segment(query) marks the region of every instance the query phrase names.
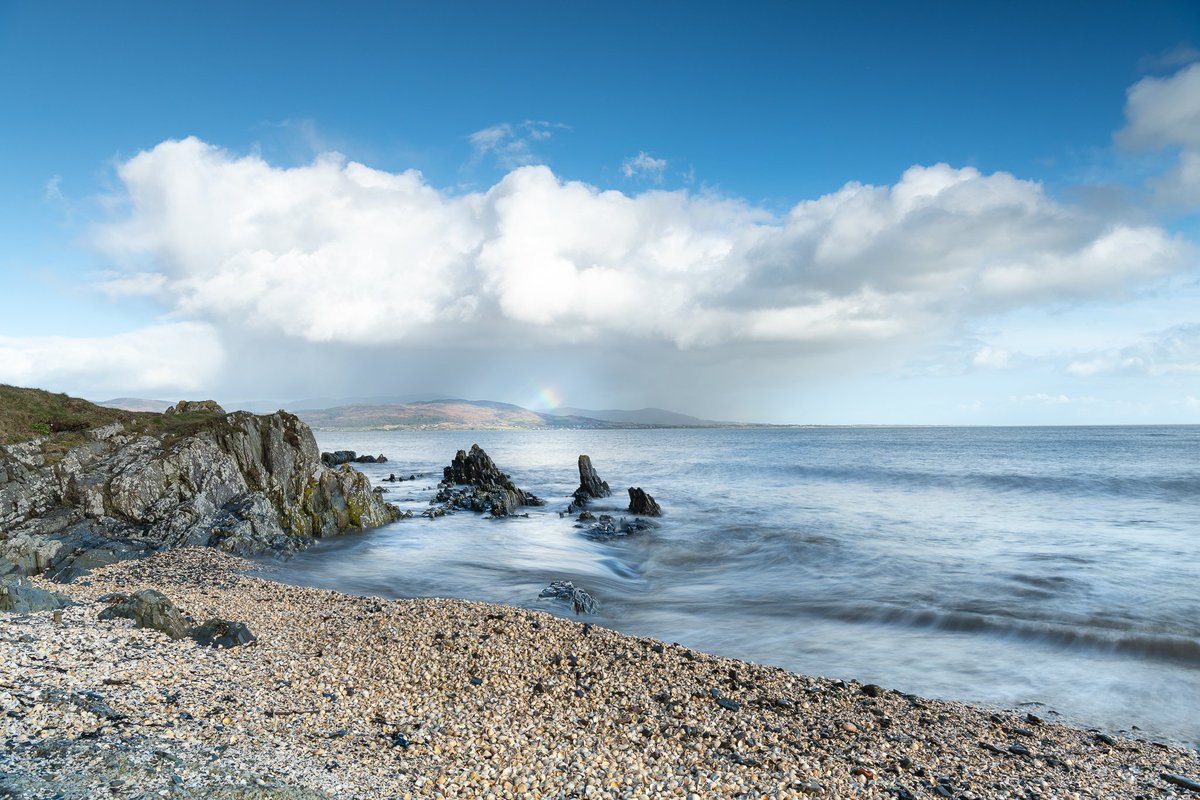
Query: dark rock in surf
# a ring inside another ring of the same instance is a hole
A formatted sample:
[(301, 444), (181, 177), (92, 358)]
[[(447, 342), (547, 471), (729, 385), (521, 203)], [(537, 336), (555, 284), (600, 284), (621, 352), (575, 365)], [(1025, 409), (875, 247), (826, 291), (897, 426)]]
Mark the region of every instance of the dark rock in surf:
[(459, 450), (451, 464), (444, 469), (439, 491), (432, 502), (443, 504), (426, 514), (435, 517), (446, 513), (453, 508), (465, 508), (480, 513), (488, 511), (495, 517), (514, 516), (520, 507), (545, 505), (544, 501), (516, 486), (508, 475), (500, 471), (492, 460), (478, 444), (473, 444), (470, 451)]
[(612, 494), (609, 485), (601, 479), (593, 467), (589, 456), (581, 454), (578, 459), (578, 467), (580, 478), (580, 485), (573, 494), (575, 506), (582, 508), (592, 499), (607, 497)]
[(627, 511), (636, 515), (653, 516), (661, 516), (662, 512), (661, 508), (653, 497), (640, 488), (630, 487), (628, 491), (630, 498), (630, 504)]
[(356, 452), (351, 450), (339, 450), (331, 452), (322, 452), (320, 456), (324, 466), (329, 467), (336, 467), (348, 463), (354, 462), (358, 457)]
[(571, 581), (554, 581), (539, 593), (539, 598), (546, 598), (558, 600), (570, 603), (576, 614), (584, 613), (593, 614), (599, 606), (592, 596), (584, 590), (575, 586)]

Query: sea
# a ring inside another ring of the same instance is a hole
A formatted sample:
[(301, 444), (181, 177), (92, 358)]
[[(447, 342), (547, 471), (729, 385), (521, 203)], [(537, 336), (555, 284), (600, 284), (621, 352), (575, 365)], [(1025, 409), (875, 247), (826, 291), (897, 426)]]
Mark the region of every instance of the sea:
[[(324, 540), (286, 562), (264, 561), (262, 571), (277, 580), (387, 598), (460, 597), (575, 615), (564, 602), (538, 598), (552, 580), (569, 580), (595, 597), (599, 609), (580, 620), (811, 675), (866, 681), (920, 695), (1011, 709), (1111, 732), (1200, 748), (1200, 426), (1171, 427), (835, 427), (608, 430), (316, 432), (320, 448), (387, 456), (387, 463), (358, 465), (390, 501), (415, 515), (380, 529)], [(518, 485), (548, 501), (521, 517), (495, 520), (467, 511), (435, 519), (422, 517), (453, 454), (477, 442)], [(664, 509), (656, 529), (618, 538), (596, 539), (565, 510), (578, 483), (577, 457), (586, 453), (614, 494), (591, 505), (593, 513), (627, 517), (628, 487), (643, 487)]]

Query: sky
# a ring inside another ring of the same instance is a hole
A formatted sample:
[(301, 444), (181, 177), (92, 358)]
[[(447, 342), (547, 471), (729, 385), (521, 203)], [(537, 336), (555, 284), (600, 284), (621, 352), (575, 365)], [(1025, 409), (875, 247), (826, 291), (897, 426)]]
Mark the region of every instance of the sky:
[(596, 409), (658, 406), (711, 419), (798, 424), (1200, 424), (1200, 4), (1189, 2), (538, 3), (69, 3), (0, 1), (0, 381), (89, 397), (215, 398), (223, 402), (427, 394)]

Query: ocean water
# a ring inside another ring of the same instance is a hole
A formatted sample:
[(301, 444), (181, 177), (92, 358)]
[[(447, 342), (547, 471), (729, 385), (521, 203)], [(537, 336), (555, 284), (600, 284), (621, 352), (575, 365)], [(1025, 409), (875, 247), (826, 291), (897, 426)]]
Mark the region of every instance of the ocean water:
[[(375, 531), (324, 541), (289, 561), (263, 564), (271, 578), (383, 597), (452, 596), (571, 613), (537, 594), (554, 579), (569, 579), (599, 600), (595, 623), (809, 674), (859, 679), (920, 694), (1025, 710), (1085, 726), (1200, 747), (1200, 426), (1062, 428), (832, 428), (491, 432), (405, 432), (317, 433), (320, 447), (388, 455), (389, 464), (360, 466), (391, 502), (420, 514), (456, 450), (478, 442), (516, 482), (549, 502), (523, 518), (492, 520), (466, 511), (432, 520), (417, 516)], [(665, 509), (659, 529), (603, 542), (588, 538), (563, 511), (578, 481), (576, 458), (586, 452), (615, 493), (592, 509), (620, 516), (628, 502), (626, 486), (643, 486)], [(391, 473), (423, 476), (397, 485), (380, 481)]]

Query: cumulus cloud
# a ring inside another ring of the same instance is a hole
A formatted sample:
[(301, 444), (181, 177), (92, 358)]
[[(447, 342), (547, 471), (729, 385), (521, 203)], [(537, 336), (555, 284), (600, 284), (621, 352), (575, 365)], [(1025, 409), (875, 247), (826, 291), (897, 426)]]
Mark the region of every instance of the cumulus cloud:
[(1160, 228), (1102, 219), (1049, 198), (1038, 183), (943, 164), (911, 167), (890, 187), (853, 183), (778, 215), (738, 199), (680, 190), (628, 194), (561, 179), (545, 166), (516, 167), (487, 190), (458, 196), (430, 186), (416, 170), (391, 174), (330, 154), (293, 169), (273, 166), (257, 155), (240, 156), (193, 138), (164, 142), (119, 165), (121, 215), (97, 229), (94, 241), (120, 271), (105, 283), (109, 292), (150, 294), (191, 318), (231, 321), (319, 343), (466, 342), (503, 337), (526, 343), (596, 342), (631, 336), (685, 348), (757, 343), (826, 348), (934, 335), (966, 319), (1031, 304), (1073, 302), (1114, 295), (1187, 266), (1188, 245)]
[(116, 335), (92, 338), (55, 336), (29, 337), (0, 336), (0, 382), (25, 386), (68, 386), (76, 392), (118, 388), (150, 392), (166, 390), (200, 390), (211, 384), (224, 363), (224, 353), (213, 326), (203, 323), (171, 323), (152, 326)]
[(1117, 141), (1125, 147), (1143, 149), (1179, 148), (1179, 160), (1170, 170), (1149, 182), (1162, 202), (1193, 208), (1200, 207), (1200, 62), (1189, 64), (1168, 77), (1148, 77), (1133, 85), (1127, 92), (1126, 112), (1127, 126), (1116, 134)]
[(658, 184), (662, 183), (664, 172), (669, 163), (665, 160), (654, 157), (644, 151), (640, 151), (637, 155), (627, 158), (622, 162), (621, 171), (626, 178), (642, 178)]
[(1166, 375), (1200, 375), (1200, 324), (1176, 326), (1160, 332), (1141, 341), (1122, 348), (1113, 348), (1080, 356), (1068, 365), (1067, 372), (1081, 377), (1118, 374), (1156, 377)]

